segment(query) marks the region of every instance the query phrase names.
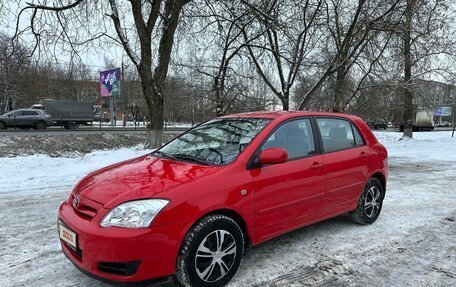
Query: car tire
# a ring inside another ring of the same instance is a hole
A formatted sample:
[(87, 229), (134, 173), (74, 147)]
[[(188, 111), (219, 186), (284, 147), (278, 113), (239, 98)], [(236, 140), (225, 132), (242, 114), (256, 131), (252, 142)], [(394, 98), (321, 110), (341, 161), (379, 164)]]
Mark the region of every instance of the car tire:
[(371, 178), (366, 185), (359, 199), (357, 208), (353, 211), (349, 213), (351, 220), (357, 223), (365, 225), (375, 222), (379, 215), (381, 211), (383, 203), (384, 194), (384, 190), (382, 185), (380, 181), (376, 178)]
[(237, 271), (241, 262), (244, 249), (244, 236), (242, 231), (238, 224), (232, 219), (223, 215), (210, 215), (203, 218), (196, 223), (187, 234), (182, 244), (177, 261), (176, 272), (177, 280), (185, 287), (193, 286), (210, 287), (219, 286), (223, 286), (230, 281)]
[(47, 126), (45, 122), (41, 121), (38, 121), (35, 125), (35, 129), (38, 130), (42, 130), (46, 129)]
[(0, 130), (6, 129), (6, 125), (2, 122), (0, 120)]
[(78, 124), (74, 123), (68, 123), (70, 124), (66, 124), (65, 123), (64, 128), (68, 130), (73, 130), (78, 128)]

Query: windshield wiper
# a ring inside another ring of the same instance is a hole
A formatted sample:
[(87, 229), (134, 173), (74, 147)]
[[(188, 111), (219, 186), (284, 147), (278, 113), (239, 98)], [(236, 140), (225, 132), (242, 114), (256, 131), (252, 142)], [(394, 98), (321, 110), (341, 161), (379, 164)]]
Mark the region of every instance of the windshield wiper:
[(196, 157), (190, 155), (184, 154), (178, 154), (174, 155), (175, 158), (187, 161), (191, 161), (204, 165), (208, 166), (210, 164), (205, 161)]
[(175, 160), (178, 161), (178, 160), (175, 156), (162, 152), (163, 151), (155, 150), (157, 151), (153, 151), (152, 154), (158, 154), (169, 159)]
[(193, 156), (184, 154), (171, 155), (158, 150), (151, 153), (154, 154), (158, 154), (169, 159), (171, 159), (177, 161), (182, 161), (182, 160), (186, 161), (190, 161), (198, 163), (204, 165), (210, 165), (205, 161), (203, 160)]

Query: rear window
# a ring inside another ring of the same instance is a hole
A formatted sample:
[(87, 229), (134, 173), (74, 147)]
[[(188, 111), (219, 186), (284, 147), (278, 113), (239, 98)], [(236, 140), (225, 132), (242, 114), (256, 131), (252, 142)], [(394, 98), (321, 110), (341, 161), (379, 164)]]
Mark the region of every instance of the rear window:
[(355, 147), (357, 146), (355, 139), (357, 136), (359, 141), (360, 145), (364, 144), (361, 137), (359, 133), (354, 135), (354, 130), (356, 130), (349, 121), (341, 119), (332, 119), (318, 118), (317, 123), (322, 139), (324, 152), (331, 152), (343, 150)]

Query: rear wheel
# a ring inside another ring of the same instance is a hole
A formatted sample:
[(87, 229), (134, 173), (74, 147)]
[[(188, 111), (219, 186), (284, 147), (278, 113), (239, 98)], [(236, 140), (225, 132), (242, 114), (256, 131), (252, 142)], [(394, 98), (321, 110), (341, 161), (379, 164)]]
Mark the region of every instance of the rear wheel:
[(73, 130), (78, 128), (78, 124), (74, 123), (67, 123), (69, 124), (65, 124), (64, 127), (64, 128), (69, 130)]
[(37, 122), (35, 125), (35, 129), (40, 130), (42, 130), (46, 129), (47, 126), (45, 122), (41, 121)]
[(384, 190), (380, 181), (376, 178), (371, 178), (368, 182), (364, 190), (359, 199), (357, 209), (349, 213), (350, 218), (357, 223), (366, 225), (375, 222), (379, 215), (381, 211), (383, 200), (384, 194)]
[(200, 286), (205, 287), (222, 286), (229, 282), (239, 268), (242, 258), (244, 247), (244, 240), (242, 231), (238, 224), (230, 218), (223, 215), (210, 215), (200, 220), (188, 233), (183, 242), (177, 262), (177, 268), (176, 276), (179, 282), (185, 286)]

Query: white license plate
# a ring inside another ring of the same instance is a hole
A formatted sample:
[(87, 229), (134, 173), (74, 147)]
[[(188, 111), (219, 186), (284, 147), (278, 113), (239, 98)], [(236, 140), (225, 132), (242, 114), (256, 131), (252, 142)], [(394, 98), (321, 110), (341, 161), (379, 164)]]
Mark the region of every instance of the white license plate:
[(71, 230), (60, 223), (59, 224), (59, 238), (66, 242), (72, 247), (75, 249), (77, 249), (77, 234)]

